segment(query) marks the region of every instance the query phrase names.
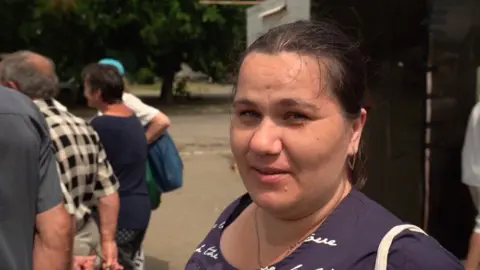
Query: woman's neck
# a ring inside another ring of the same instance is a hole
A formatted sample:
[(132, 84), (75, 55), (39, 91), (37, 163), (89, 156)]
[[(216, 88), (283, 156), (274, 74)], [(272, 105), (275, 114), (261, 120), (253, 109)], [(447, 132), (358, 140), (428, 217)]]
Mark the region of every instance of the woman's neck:
[(104, 115), (121, 116), (126, 117), (131, 116), (133, 113), (127, 106), (122, 103), (115, 103), (113, 104), (108, 104), (104, 106), (101, 110)]
[(266, 237), (266, 241), (272, 244), (281, 244), (287, 242), (298, 241), (306, 237), (317, 229), (334, 210), (338, 205), (349, 193), (352, 187), (348, 181), (342, 181), (331, 198), (328, 201), (328, 202), (316, 210), (308, 211), (311, 213), (300, 218), (292, 219), (286, 219), (278, 218), (261, 209), (258, 209), (258, 220), (261, 225), (259, 226), (264, 228), (263, 233)]

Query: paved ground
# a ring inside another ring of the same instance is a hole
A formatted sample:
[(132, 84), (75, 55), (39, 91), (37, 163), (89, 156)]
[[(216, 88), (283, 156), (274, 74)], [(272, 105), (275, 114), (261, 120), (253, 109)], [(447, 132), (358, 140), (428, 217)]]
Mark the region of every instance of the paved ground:
[[(159, 209), (154, 211), (144, 243), (146, 255), (146, 270), (183, 270), (186, 262), (196, 247), (206, 235), (223, 209), (233, 200), (243, 193), (244, 189), (238, 176), (231, 169), (231, 157), (228, 138), (229, 128), (229, 114), (224, 112), (229, 111), (228, 99), (230, 92), (230, 86), (202, 93), (201, 96), (208, 99), (207, 104), (177, 105), (171, 109), (162, 106), (162, 110), (168, 114), (172, 122), (169, 131), (181, 153), (184, 163), (184, 187), (177, 191), (166, 194), (162, 197), (162, 203)], [(94, 115), (94, 110), (83, 108), (73, 109), (74, 114), (88, 118)], [(150, 103), (150, 92), (135, 91), (135, 94), (142, 97), (146, 102)]]
[(182, 153), (185, 167), (185, 185), (181, 190), (164, 195), (161, 207), (154, 212), (144, 244), (147, 255), (147, 270), (179, 270), (183, 268), (187, 260), (197, 245), (210, 229), (216, 218), (227, 204), (243, 192), (243, 187), (237, 175), (231, 171), (228, 138), (229, 115), (225, 114), (207, 114), (195, 116), (171, 116), (172, 124), (170, 131)]

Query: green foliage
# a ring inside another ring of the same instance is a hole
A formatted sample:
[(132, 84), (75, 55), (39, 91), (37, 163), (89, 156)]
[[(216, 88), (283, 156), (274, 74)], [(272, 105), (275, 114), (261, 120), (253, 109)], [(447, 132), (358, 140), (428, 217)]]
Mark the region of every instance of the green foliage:
[(138, 69), (138, 70), (133, 79), (134, 79), (134, 82), (140, 84), (153, 84), (155, 80), (155, 73), (148, 68), (144, 68), (146, 67)]
[(186, 88), (187, 84), (187, 80), (184, 78), (181, 79), (175, 82), (174, 87), (174, 94), (178, 96), (189, 96), (189, 93), (187, 89)]
[[(104, 57), (115, 57), (124, 63), (130, 74), (138, 75), (143, 80), (151, 81), (153, 77), (172, 77), (183, 61), (193, 68), (208, 74), (216, 80), (220, 80), (233, 71), (238, 54), (244, 47), (245, 25), (245, 11), (243, 7), (231, 6), (203, 5), (196, 0), (32, 0), (0, 0), (0, 15), (2, 19), (2, 31), (0, 31), (0, 52), (8, 52), (23, 49), (30, 49), (48, 56), (56, 62), (60, 77), (66, 79), (79, 74), (84, 65)], [(173, 82), (163, 86), (168, 92), (172, 92)]]

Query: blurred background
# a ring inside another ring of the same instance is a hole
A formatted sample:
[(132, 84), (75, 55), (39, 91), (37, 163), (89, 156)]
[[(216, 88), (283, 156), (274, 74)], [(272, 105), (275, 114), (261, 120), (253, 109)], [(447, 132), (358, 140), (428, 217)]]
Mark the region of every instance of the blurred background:
[(480, 88), (478, 68), (480, 61), (480, 0), (271, 0), (259, 1), (132, 0), (0, 0), (0, 54), (25, 49), (38, 52), (53, 59), (61, 81), (60, 100), (76, 114), (88, 117), (95, 113), (86, 107), (80, 78), (81, 68), (104, 57), (116, 58), (124, 64), (132, 92), (149, 104), (168, 114), (172, 121), (170, 131), (185, 161), (185, 187), (164, 196), (162, 206), (154, 214), (145, 243), (148, 269), (182, 269), (186, 261), (224, 207), (244, 190), (234, 169), (228, 143), (229, 99), (240, 54), (257, 36), (274, 26), (299, 19), (333, 19), (350, 34), (359, 39), (369, 65), (367, 144), (369, 180), (364, 190), (368, 195), (406, 221), (422, 226), (443, 245), (461, 259), (465, 256), (474, 219), (474, 209), (467, 189), (461, 182), (460, 154), (469, 113), (477, 99)]

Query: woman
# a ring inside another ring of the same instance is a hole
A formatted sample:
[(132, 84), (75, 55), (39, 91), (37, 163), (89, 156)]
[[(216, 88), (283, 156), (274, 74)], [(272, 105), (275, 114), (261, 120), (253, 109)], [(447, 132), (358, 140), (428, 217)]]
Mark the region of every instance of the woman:
[[(167, 116), (157, 109), (144, 103), (136, 96), (128, 92), (127, 81), (125, 77), (125, 69), (122, 63), (117, 60), (109, 58), (104, 58), (97, 63), (115, 67), (123, 78), (125, 87), (126, 88), (122, 96), (123, 103), (132, 110), (145, 128), (145, 135), (149, 144), (152, 143), (162, 135), (170, 126), (170, 121)], [(135, 256), (134, 262), (137, 267), (136, 270), (142, 270), (145, 268), (144, 264), (145, 258), (144, 253), (142, 248), (140, 248)], [(100, 110), (98, 115), (101, 115)]]
[(128, 89), (125, 77), (125, 69), (122, 63), (117, 60), (109, 58), (105, 58), (100, 60), (98, 64), (114, 66), (122, 76), (124, 79), (125, 90), (122, 99), (125, 105), (130, 108), (134, 112), (141, 122), (144, 127), (147, 127), (145, 133), (147, 140), (149, 144), (153, 142), (163, 134), (167, 130), (170, 125), (170, 121), (168, 117), (159, 110), (144, 103), (136, 96), (128, 92)]
[(107, 156), (120, 183), (119, 193), (120, 199), (120, 208), (117, 226), (116, 238), (119, 254), (119, 262), (127, 269), (137, 269), (133, 261), (136, 254), (139, 250), (150, 219), (150, 203), (145, 176), (148, 146), (143, 127), (133, 112), (122, 101), (124, 86), (123, 79), (115, 67), (97, 64), (91, 64), (83, 71), (84, 87), (84, 94), (88, 102), (88, 105), (101, 111), (102, 115), (94, 118), (91, 123), (98, 134), (107, 154)]
[[(365, 182), (360, 172), (362, 167), (360, 151), (361, 137), (366, 117), (362, 102), (366, 86), (365, 66), (358, 48), (338, 29), (331, 24), (298, 21), (274, 28), (259, 38), (250, 46), (242, 59), (235, 88), (230, 133), (232, 151), (238, 166), (239, 173), (248, 192), (225, 209), (213, 228), (188, 261), (186, 269), (306, 269), (341, 270), (345, 269), (374, 270), (378, 246), (385, 235), (391, 228), (402, 223), (399, 219), (355, 189)], [(455, 257), (445, 250), (433, 239), (423, 234), (407, 230), (395, 238), (388, 254), (388, 269), (442, 270), (463, 269)]]

